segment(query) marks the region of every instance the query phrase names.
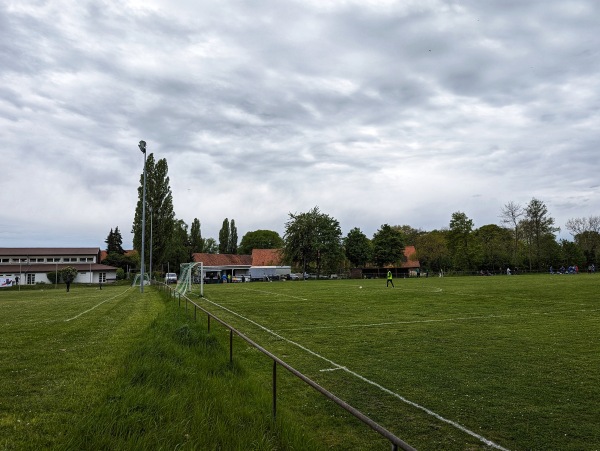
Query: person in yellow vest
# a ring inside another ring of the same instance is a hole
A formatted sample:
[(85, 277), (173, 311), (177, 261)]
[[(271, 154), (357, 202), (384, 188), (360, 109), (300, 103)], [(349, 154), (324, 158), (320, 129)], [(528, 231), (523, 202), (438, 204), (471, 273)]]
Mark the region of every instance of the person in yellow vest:
[(390, 282), (393, 288), (394, 287), (395, 287), (393, 282), (393, 278), (391, 270), (388, 270), (387, 274), (387, 278), (386, 287), (389, 287)]

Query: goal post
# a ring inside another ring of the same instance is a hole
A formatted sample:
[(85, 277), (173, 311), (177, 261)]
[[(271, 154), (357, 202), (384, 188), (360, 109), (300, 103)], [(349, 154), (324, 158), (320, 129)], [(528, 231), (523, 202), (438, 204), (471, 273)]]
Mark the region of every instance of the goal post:
[(194, 285), (199, 286), (200, 296), (204, 297), (204, 288), (206, 273), (208, 271), (217, 271), (222, 268), (211, 266), (204, 266), (203, 262), (192, 262), (190, 263), (185, 263), (181, 264), (180, 277), (176, 289), (178, 293), (183, 294), (194, 291)]

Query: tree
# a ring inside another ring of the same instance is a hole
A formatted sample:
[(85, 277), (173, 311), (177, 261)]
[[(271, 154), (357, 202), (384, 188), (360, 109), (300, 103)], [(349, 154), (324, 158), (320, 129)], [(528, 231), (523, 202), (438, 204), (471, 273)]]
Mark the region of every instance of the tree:
[(187, 226), (183, 220), (176, 220), (174, 224), (173, 229), (170, 234), (171, 240), (169, 247), (169, 251), (166, 255), (166, 257), (172, 272), (173, 272), (173, 268), (179, 268), (182, 263), (187, 263), (191, 261), (191, 247), (189, 239), (188, 230)]
[(404, 256), (404, 239), (401, 232), (387, 224), (383, 224), (380, 228), (374, 235), (372, 240), (373, 252), (373, 259), (375, 264), (380, 267), (390, 264), (396, 265), (397, 263), (401, 262)]
[(122, 255), (125, 253), (122, 247), (122, 237), (118, 227), (118, 225), (113, 232), (112, 227), (108, 236), (105, 241), (107, 248), (106, 247), (107, 254), (116, 253)]
[(253, 249), (281, 249), (284, 244), (283, 240), (277, 232), (269, 230), (257, 230), (255, 231), (247, 232), (242, 238), (239, 249), (240, 254), (248, 255), (251, 254)]
[(400, 226), (393, 226), (394, 229), (396, 229), (402, 233), (404, 237), (405, 245), (415, 245), (418, 237), (426, 232), (420, 229), (416, 229), (408, 225), (404, 225)]
[(190, 233), (189, 242), (190, 240), (191, 253), (202, 253), (204, 248), (204, 241), (201, 234), (201, 225), (199, 219), (194, 218), (190, 229)]
[(519, 227), (520, 219), (525, 213), (522, 206), (510, 200), (503, 208), (501, 214), (501, 219), (503, 223), (512, 227), (513, 234), (512, 251), (512, 264), (514, 268), (518, 262), (518, 257), (519, 241), (521, 237), (521, 231)]
[(591, 216), (587, 218), (575, 218), (569, 219), (566, 223), (566, 227), (570, 232), (572, 234), (576, 244), (580, 247), (584, 254), (588, 265), (592, 263), (597, 263), (600, 252), (600, 216)]
[(480, 251), (480, 265), (482, 269), (494, 270), (499, 269), (508, 262), (510, 255), (510, 249), (512, 245), (512, 234), (508, 229), (500, 227), (494, 224), (490, 224), (481, 227), (474, 232), (474, 237)]
[[(145, 257), (149, 259), (150, 240), (152, 239), (152, 251), (153, 267), (156, 268), (167, 261), (167, 255), (171, 252), (169, 248), (175, 228), (175, 214), (173, 208), (173, 201), (168, 174), (168, 166), (165, 158), (155, 163), (154, 154), (149, 154), (146, 161), (146, 171), (147, 175), (146, 188), (146, 204)], [(138, 190), (138, 200), (132, 228), (134, 248), (141, 254), (141, 237), (143, 204), (143, 173), (142, 173)], [(152, 225), (152, 234), (149, 233)]]
[[(554, 219), (548, 216), (548, 209), (542, 201), (533, 197), (525, 209), (527, 229), (529, 234), (530, 242), (533, 245), (537, 268), (541, 269), (544, 265), (550, 263), (547, 261), (543, 261), (542, 255), (543, 251), (542, 243), (545, 241), (543, 237), (550, 235), (555, 243), (553, 233), (560, 229), (553, 227), (554, 223)], [(531, 267), (531, 258), (530, 260), (530, 269)]]
[(320, 212), (317, 206), (308, 212), (297, 214), (289, 213), (289, 219), (285, 226), (284, 243), (284, 258), (288, 261), (301, 266), (305, 272), (309, 268), (314, 268), (318, 275), (324, 270), (336, 273), (343, 258), (343, 253), (341, 239), (341, 231), (338, 220)]
[(344, 240), (345, 254), (348, 259), (354, 267), (358, 267), (365, 266), (367, 262), (371, 260), (373, 254), (371, 242), (365, 234), (358, 228), (353, 228)]
[(222, 227), (219, 232), (219, 254), (227, 254), (229, 249), (230, 244), (230, 240), (229, 236), (230, 232), (229, 221), (226, 217), (223, 222)]
[(472, 241), (473, 221), (467, 217), (465, 213), (461, 212), (455, 212), (452, 215), (449, 227), (448, 238), (448, 245), (453, 258), (453, 265), (455, 269), (459, 269), (466, 270), (473, 269), (474, 251), (472, 247)]
[(236, 228), (234, 219), (232, 219), (230, 223), (229, 240), (228, 249), (227, 253), (230, 254), (237, 254), (238, 242), (238, 237), (237, 228)]
[(213, 254), (214, 254), (218, 253), (219, 248), (217, 243), (215, 239), (213, 238), (206, 238), (204, 242), (204, 253)]
[(76, 278), (78, 274), (78, 270), (72, 266), (67, 266), (58, 271), (61, 280), (66, 283), (67, 282), (72, 282)]
[(447, 240), (447, 232), (434, 230), (428, 233), (418, 236), (416, 242), (416, 246), (417, 256), (422, 266), (437, 271), (444, 270), (451, 262), (451, 258), (448, 247)]

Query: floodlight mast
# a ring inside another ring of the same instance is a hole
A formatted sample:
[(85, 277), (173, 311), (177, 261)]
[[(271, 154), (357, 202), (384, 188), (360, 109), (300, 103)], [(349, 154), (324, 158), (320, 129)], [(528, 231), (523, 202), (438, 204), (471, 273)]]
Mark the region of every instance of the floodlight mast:
[(141, 261), (141, 275), (140, 292), (143, 293), (145, 280), (144, 276), (145, 268), (145, 255), (144, 251), (145, 247), (145, 218), (146, 196), (146, 141), (141, 140), (138, 145), (140, 150), (144, 155), (143, 185), (143, 196), (142, 205), (143, 209), (142, 214), (142, 238)]

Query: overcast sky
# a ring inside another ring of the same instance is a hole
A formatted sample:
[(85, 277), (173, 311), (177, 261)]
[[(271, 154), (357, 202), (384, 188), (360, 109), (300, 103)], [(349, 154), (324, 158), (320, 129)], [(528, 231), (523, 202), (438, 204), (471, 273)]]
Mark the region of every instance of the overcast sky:
[(500, 223), (499, 214), (508, 201), (525, 205), (534, 197), (543, 201), (566, 238), (571, 238), (564, 226), (567, 219), (600, 215), (600, 2), (596, 0), (402, 0), (217, 0), (130, 0), (80, 1), (4, 0), (0, 2), (0, 138), (2, 205), (0, 212), (0, 247), (102, 247), (111, 228), (120, 227), (126, 249), (132, 246), (131, 230), (144, 158), (137, 145), (143, 139), (156, 159), (167, 159), (176, 217), (190, 225), (195, 217), (201, 221), (203, 236), (217, 238), (224, 218), (235, 219), (240, 239), (246, 232), (265, 228), (282, 234), (290, 213), (306, 212), (315, 206), (339, 221), (344, 235), (355, 226), (371, 237), (383, 223), (431, 230), (447, 227), (453, 212), (462, 211), (478, 226)]

